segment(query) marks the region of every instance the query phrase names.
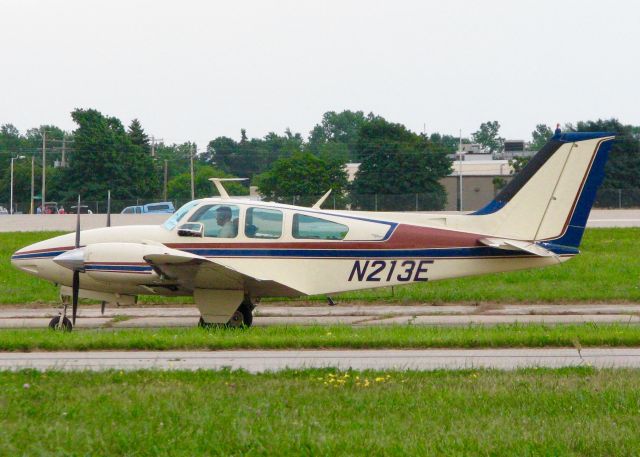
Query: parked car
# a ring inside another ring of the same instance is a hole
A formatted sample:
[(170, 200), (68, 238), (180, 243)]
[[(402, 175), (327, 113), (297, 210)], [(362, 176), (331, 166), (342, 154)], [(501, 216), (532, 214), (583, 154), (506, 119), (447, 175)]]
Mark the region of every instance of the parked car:
[(51, 202), (45, 202), (44, 211), (45, 214), (58, 214), (58, 206), (57, 202), (49, 201)]
[(5, 207), (1, 206), (0, 207), (0, 215), (9, 214), (8, 210)]
[(156, 203), (151, 203), (143, 205), (137, 205), (131, 206), (124, 208), (121, 214), (160, 214), (162, 213), (171, 214), (175, 212), (175, 208), (172, 202), (158, 202)]
[(121, 214), (142, 214), (142, 208), (144, 208), (140, 205), (136, 205), (138, 206), (131, 206), (124, 208), (121, 212)]
[[(87, 205), (80, 205), (80, 214), (93, 214), (93, 213), (89, 208)], [(74, 205), (75, 206), (71, 206), (69, 212), (68, 210), (68, 214), (77, 214), (77, 210), (78, 206)]]

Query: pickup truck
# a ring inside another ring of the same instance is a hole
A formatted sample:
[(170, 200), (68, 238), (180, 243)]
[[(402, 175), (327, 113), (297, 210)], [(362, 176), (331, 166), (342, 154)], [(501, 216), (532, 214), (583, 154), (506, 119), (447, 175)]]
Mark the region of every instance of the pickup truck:
[(172, 202), (159, 202), (155, 203), (151, 203), (143, 205), (130, 206), (123, 209), (121, 214), (153, 214), (164, 213), (171, 214), (175, 212), (174, 206)]

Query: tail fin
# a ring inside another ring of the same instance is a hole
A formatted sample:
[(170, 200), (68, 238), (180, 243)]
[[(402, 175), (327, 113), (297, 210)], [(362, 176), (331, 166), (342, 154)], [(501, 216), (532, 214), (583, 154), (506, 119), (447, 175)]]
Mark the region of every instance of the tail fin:
[(518, 240), (543, 241), (559, 247), (578, 248), (599, 186), (603, 179), (605, 166), (614, 137), (611, 133), (593, 132), (556, 134), (530, 161), (518, 175), (486, 206), (469, 217), (467, 223), (480, 226), (484, 232), (499, 237)]

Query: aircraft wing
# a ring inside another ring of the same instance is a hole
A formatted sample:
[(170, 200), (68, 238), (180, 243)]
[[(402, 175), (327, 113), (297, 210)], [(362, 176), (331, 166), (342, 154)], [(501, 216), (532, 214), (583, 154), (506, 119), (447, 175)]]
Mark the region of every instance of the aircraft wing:
[(296, 296), (304, 294), (290, 285), (249, 275), (211, 259), (175, 249), (167, 248), (161, 253), (146, 254), (143, 258), (155, 271), (161, 278), (174, 281), (186, 288), (191, 289), (199, 288), (203, 289), (246, 290), (255, 295)]
[(486, 246), (511, 251), (522, 251), (542, 257), (556, 257), (556, 254), (549, 250), (533, 242), (527, 241), (498, 238), (483, 238), (478, 241)]

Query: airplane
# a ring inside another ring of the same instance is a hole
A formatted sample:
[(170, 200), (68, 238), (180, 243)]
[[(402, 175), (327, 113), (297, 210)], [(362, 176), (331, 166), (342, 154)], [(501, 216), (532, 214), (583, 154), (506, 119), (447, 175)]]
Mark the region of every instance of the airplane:
[[(516, 176), (484, 208), (469, 214), (346, 211), (320, 209), (327, 193), (312, 208), (230, 197), (224, 188), (223, 179), (211, 178), (221, 197), (198, 199), (185, 204), (161, 225), (108, 227), (82, 231), (78, 214), (76, 231), (27, 246), (12, 254), (12, 264), (23, 271), (59, 285), (65, 308), (50, 322), (50, 327), (70, 331), (75, 324), (79, 296), (112, 304), (134, 304), (138, 295), (192, 296), (201, 315), (200, 326), (252, 326), (254, 304), (264, 297), (296, 297), (349, 291), (548, 266), (564, 262), (576, 256), (614, 138), (611, 133), (571, 132), (555, 134)], [(72, 300), (72, 322), (66, 315), (68, 301)]]

